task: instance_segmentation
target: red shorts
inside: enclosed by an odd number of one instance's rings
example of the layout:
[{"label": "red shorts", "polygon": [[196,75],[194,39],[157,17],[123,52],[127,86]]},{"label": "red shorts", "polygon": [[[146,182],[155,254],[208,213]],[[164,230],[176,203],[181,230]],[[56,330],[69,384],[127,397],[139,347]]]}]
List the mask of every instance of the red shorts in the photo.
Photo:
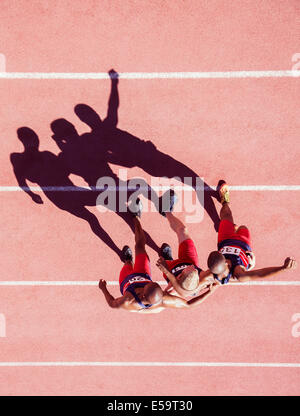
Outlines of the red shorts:
[{"label": "red shorts", "polygon": [[121,270],[119,278],[119,284],[121,285],[122,281],[129,275],[135,273],[143,273],[148,274],[150,277],[151,275],[150,261],[148,255],[145,253],[141,253],[136,256],[134,266],[130,264],[124,264],[123,268]]},{"label": "red shorts", "polygon": [[251,247],[251,238],[250,231],[246,228],[244,227],[240,229],[236,233],[234,224],[230,221],[225,219],[226,220],[221,220],[219,227],[218,234],[218,243],[219,243],[224,240],[229,239],[234,239],[239,240],[244,242]]},{"label": "red shorts", "polygon": [[[166,261],[169,272],[170,271],[179,264],[182,263],[189,263],[199,267],[198,262],[199,262],[196,247],[192,239],[187,239],[180,243],[178,250],[178,258],[175,260],[168,260]],[[164,278],[167,280],[166,276],[164,274]]]}]

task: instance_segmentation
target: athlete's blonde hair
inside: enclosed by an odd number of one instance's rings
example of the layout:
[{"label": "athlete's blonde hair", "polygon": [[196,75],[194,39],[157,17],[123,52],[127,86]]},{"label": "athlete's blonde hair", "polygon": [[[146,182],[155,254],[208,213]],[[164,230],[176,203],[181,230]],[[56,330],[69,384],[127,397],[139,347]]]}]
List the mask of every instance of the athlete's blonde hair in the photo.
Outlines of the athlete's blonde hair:
[{"label": "athlete's blonde hair", "polygon": [[180,282],[183,289],[188,290],[196,290],[199,285],[199,276],[198,272],[193,265],[186,267],[182,272],[180,278]]}]

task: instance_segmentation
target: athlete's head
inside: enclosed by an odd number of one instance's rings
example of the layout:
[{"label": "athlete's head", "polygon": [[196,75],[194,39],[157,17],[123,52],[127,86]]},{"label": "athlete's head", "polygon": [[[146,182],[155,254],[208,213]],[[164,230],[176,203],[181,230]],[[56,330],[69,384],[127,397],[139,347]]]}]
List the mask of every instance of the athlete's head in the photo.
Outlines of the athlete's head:
[{"label": "athlete's head", "polygon": [[225,258],[221,253],[217,251],[212,251],[209,255],[207,262],[208,267],[212,273],[213,273],[219,276],[220,275],[226,271],[227,267],[226,259]]},{"label": "athlete's head", "polygon": [[89,106],[85,104],[79,104],[75,106],[74,110],[79,119],[91,127],[92,130],[100,126],[101,123],[101,119],[99,115]]},{"label": "athlete's head", "polygon": [[39,146],[39,139],[37,135],[31,128],[27,127],[20,127],[17,131],[17,135],[19,139],[23,144],[25,149],[28,150],[33,150],[33,149],[37,150]]},{"label": "athlete's head", "polygon": [[144,297],[146,301],[153,305],[155,304],[159,304],[162,302],[163,296],[163,292],[161,288],[157,283],[152,282],[145,285],[144,290]]},{"label": "athlete's head", "polygon": [[51,128],[54,134],[53,133],[52,137],[54,140],[63,141],[67,141],[73,138],[78,136],[77,130],[76,129],[74,125],[67,120],[63,118],[62,118],[54,120],[51,124]]},{"label": "athlete's head", "polygon": [[183,289],[193,291],[199,286],[199,274],[198,272],[193,265],[190,265],[183,270],[179,276],[178,279],[180,282]]}]

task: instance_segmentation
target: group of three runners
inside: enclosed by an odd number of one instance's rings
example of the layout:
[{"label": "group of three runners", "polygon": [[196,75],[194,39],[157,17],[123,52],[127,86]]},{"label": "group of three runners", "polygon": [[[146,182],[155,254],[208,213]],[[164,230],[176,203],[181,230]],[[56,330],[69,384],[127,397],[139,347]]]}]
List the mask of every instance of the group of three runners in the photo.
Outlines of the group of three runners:
[{"label": "group of three runners", "polygon": [[114,298],[107,289],[106,281],[101,278],[99,285],[109,306],[113,308],[142,313],[158,313],[167,308],[189,309],[197,307],[221,285],[252,280],[258,280],[272,276],[284,270],[296,268],[296,261],[290,257],[286,258],[282,266],[254,269],[255,263],[255,257],[251,248],[251,239],[249,229],[243,225],[239,227],[235,225],[230,207],[229,188],[225,181],[220,181],[218,191],[222,207],[220,211],[220,223],[218,231],[218,250],[210,253],[207,262],[208,270],[202,270],[199,266],[197,250],[187,228],[172,212],[177,199],[175,192],[170,189],[165,195],[168,201],[168,208],[158,210],[168,221],[172,230],[177,234],[179,247],[177,259],[173,259],[170,246],[165,243],[161,246],[161,254],[156,265],[161,271],[168,284],[164,291],[158,283],[152,281],[151,274],[150,261],[145,248],[146,240],[141,224],[142,203],[139,199],[128,208],[132,212],[135,229],[135,261],[130,246],[124,246],[122,252],[124,264],[120,273],[119,281],[122,297]]}]

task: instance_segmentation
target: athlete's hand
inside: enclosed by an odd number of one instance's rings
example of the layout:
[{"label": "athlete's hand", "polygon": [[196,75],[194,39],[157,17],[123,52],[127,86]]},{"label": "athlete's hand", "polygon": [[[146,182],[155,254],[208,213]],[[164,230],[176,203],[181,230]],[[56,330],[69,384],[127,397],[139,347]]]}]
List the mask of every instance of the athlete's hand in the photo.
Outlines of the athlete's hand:
[{"label": "athlete's hand", "polygon": [[214,276],[210,274],[210,276],[209,274],[206,278],[205,276],[204,283],[208,284],[207,285],[207,286],[212,284],[216,282],[218,282],[214,277]]},{"label": "athlete's hand", "polygon": [[100,279],[99,284],[100,285],[98,285],[101,290],[105,289],[107,284],[107,283],[104,279]]},{"label": "athlete's hand", "polygon": [[163,272],[167,269],[167,265],[165,259],[163,257],[159,257],[159,259],[157,261],[156,266]]},{"label": "athlete's hand", "polygon": [[220,282],[216,281],[210,285],[209,290],[212,292],[218,288],[221,284]]},{"label": "athlete's hand", "polygon": [[249,260],[249,265],[248,270],[252,270],[255,266],[256,261],[254,253],[250,251],[246,251],[246,254]]},{"label": "athlete's hand", "polygon": [[38,204],[43,204],[43,201],[41,197],[39,196],[41,195],[36,194],[32,194],[32,196],[31,197],[34,202]]},{"label": "athlete's hand", "polygon": [[284,262],[284,266],[283,264],[284,269],[296,269],[297,265],[297,262],[293,259],[289,257],[287,257]]},{"label": "athlete's hand", "polygon": [[173,287],[171,283],[170,281],[164,290],[163,293],[163,295],[174,294],[175,296],[175,292]]}]

